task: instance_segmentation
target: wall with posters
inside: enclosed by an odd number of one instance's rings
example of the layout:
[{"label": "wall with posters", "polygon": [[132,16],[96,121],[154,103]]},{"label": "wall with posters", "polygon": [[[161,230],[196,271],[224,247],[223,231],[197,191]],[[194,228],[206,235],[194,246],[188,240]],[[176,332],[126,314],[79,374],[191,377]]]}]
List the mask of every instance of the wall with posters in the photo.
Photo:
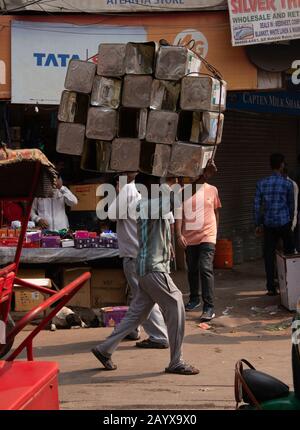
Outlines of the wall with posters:
[{"label": "wall with posters", "polygon": [[0,16],[0,99],[10,99],[10,93],[11,95],[10,86],[11,75],[10,52],[10,45],[11,41],[10,36],[10,17]]},{"label": "wall with posters", "polygon": [[223,73],[224,78],[232,90],[257,88],[257,69],[249,61],[243,48],[232,48],[230,41],[230,31],[227,14],[222,12],[177,13],[134,16],[81,16],[31,17],[24,21],[24,17],[16,19],[12,22],[12,103],[23,103],[58,104],[63,87],[65,75],[69,60],[73,58],[79,58],[85,60],[92,57],[96,61],[97,49],[100,42],[117,42],[159,40],[163,38],[174,44],[186,44],[193,38],[195,42],[194,50],[203,56]]}]

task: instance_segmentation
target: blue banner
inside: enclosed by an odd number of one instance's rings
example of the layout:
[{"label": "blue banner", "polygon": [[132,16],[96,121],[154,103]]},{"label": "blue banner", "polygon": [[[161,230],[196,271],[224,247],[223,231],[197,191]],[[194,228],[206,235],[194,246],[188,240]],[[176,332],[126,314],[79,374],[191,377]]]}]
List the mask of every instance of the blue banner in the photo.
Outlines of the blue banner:
[{"label": "blue banner", "polygon": [[291,115],[300,115],[300,93],[289,91],[264,91],[258,92],[254,91],[248,92],[229,92],[227,95],[227,109],[234,110],[239,110],[252,112],[273,113]]}]

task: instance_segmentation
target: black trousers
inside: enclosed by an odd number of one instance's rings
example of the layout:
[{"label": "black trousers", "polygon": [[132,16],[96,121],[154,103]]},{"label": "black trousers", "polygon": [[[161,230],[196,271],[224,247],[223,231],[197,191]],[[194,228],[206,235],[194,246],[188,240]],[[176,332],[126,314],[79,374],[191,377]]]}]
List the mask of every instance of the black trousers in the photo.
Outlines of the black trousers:
[{"label": "black trousers", "polygon": [[274,279],[275,269],[275,255],[276,249],[279,239],[282,239],[284,248],[284,254],[294,254],[294,242],[290,223],[280,227],[270,227],[264,226],[264,256],[265,268],[267,280],[267,291],[274,291],[275,289]]},{"label": "black trousers", "polygon": [[202,244],[188,246],[186,249],[186,258],[188,270],[188,278],[190,290],[190,302],[200,302],[200,292],[202,288],[202,297],[204,308],[214,307],[214,278],[213,265],[215,250],[215,245],[212,243],[200,243]]}]

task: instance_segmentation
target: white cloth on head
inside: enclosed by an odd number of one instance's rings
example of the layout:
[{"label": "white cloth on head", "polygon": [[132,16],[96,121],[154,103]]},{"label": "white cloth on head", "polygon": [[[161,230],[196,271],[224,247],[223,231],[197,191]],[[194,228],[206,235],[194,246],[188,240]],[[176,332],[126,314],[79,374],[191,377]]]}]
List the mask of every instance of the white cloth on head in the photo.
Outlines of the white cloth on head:
[{"label": "white cloth on head", "polygon": [[[135,209],[137,202],[142,198],[136,187],[134,179],[133,181],[123,186],[119,193],[108,208],[108,216],[110,220],[117,221],[117,230],[119,253],[120,258],[128,257],[129,258],[137,258],[139,246],[137,235],[137,225],[136,220],[130,216],[130,208]],[[170,224],[174,224],[174,217],[171,211],[164,217],[169,220]]]}]

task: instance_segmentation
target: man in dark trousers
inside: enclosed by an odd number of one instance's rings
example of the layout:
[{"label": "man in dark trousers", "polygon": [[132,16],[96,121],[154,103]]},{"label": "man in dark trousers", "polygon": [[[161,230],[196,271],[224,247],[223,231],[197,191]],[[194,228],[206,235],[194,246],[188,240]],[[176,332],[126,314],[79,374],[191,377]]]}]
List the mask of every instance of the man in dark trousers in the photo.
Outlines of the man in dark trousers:
[{"label": "man in dark trousers", "polygon": [[203,311],[200,317],[201,321],[209,321],[215,317],[214,302],[214,276],[213,265],[217,235],[217,231],[219,220],[219,210],[221,206],[217,188],[207,183],[217,170],[214,164],[210,163],[205,169],[202,175],[195,179],[192,185],[192,193],[191,197],[186,199],[181,209],[181,214],[176,215],[176,233],[178,245],[185,250],[188,270],[188,277],[190,292],[190,298],[185,307],[185,311],[193,311],[200,307],[200,293],[202,291]]},{"label": "man in dark trousers", "polygon": [[290,254],[294,253],[292,234],[291,227],[294,214],[294,192],[292,182],[284,177],[283,173],[285,165],[285,160],[283,154],[275,153],[270,156],[270,163],[272,171],[271,175],[258,181],[256,187],[256,191],[254,205],[256,232],[257,236],[263,233],[264,237],[264,254],[265,268],[267,280],[267,295],[274,295],[278,294],[274,281],[275,261],[275,252],[279,239],[282,239],[285,254]]}]

